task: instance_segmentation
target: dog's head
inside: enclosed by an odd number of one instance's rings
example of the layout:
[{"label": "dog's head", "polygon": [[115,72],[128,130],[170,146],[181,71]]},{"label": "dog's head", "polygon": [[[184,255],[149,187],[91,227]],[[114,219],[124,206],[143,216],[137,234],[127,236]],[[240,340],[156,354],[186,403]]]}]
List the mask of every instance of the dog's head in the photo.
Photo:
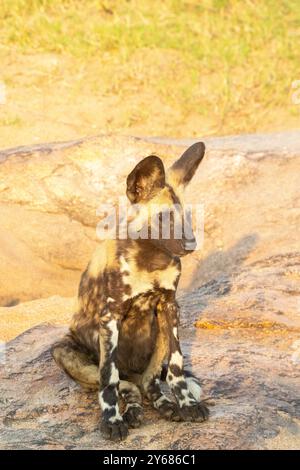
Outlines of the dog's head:
[{"label": "dog's head", "polygon": [[162,161],[159,157],[152,155],[145,158],[139,162],[127,178],[127,196],[131,202],[138,207],[136,220],[140,223],[140,232],[147,233],[147,237],[154,245],[159,246],[176,256],[183,256],[196,248],[196,242],[189,215],[185,213],[182,200],[183,190],[190,182],[204,156],[205,148],[204,143],[200,142],[194,144],[186,150],[180,158],[166,171]]}]

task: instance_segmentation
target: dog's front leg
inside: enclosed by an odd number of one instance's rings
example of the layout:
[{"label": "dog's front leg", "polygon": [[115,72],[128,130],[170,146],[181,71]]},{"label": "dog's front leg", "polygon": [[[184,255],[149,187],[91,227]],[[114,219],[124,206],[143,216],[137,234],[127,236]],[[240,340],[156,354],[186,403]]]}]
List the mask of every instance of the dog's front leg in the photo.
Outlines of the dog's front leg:
[{"label": "dog's front leg", "polygon": [[117,313],[107,307],[100,317],[99,341],[100,343],[100,363],[99,368],[100,378],[99,401],[102,411],[101,431],[106,438],[114,440],[122,440],[128,435],[128,427],[120,414],[118,400],[119,396],[118,392],[119,384],[119,372],[116,364],[118,341],[120,320]]},{"label": "dog's front leg", "polygon": [[142,377],[142,387],[146,396],[163,417],[171,420],[178,421],[181,419],[178,412],[178,405],[175,403],[166,396],[161,389],[160,379],[164,360],[167,358],[169,345],[168,334],[168,325],[166,317],[158,307],[157,313],[158,323],[158,334],[156,340],[154,351],[148,366]]},{"label": "dog's front leg", "polygon": [[160,308],[166,316],[168,325],[169,347],[167,382],[174,395],[179,406],[179,411],[181,418],[185,421],[202,421],[207,419],[209,412],[207,407],[199,401],[201,389],[199,383],[196,378],[191,375],[189,377],[184,371],[183,356],[181,351],[178,333],[179,321],[179,308],[174,296],[172,293],[161,300]]}]

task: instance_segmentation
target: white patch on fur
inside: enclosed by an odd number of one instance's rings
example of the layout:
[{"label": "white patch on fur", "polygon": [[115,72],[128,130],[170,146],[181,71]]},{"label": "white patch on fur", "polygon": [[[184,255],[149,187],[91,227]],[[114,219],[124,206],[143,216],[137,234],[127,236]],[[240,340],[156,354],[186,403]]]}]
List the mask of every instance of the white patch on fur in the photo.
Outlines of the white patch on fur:
[{"label": "white patch on fur", "polygon": [[[178,377],[173,375],[173,374],[169,372],[167,376],[167,382],[171,388],[172,388],[180,382],[184,381],[185,379],[183,375],[178,376]],[[168,377],[171,376],[171,379]]]},{"label": "white patch on fur", "polygon": [[115,302],[115,299],[111,298],[113,297],[108,297],[107,300],[108,303],[113,302]]},{"label": "white patch on fur", "polygon": [[188,377],[185,379],[188,387],[188,389],[195,399],[196,401],[200,401],[201,396],[202,394],[202,390],[200,385],[198,381],[197,381],[192,377]]},{"label": "white patch on fur", "polygon": [[178,266],[171,265],[160,273],[158,278],[157,280],[159,283],[160,287],[169,290],[175,290],[175,282],[177,278],[180,273],[177,267]]},{"label": "white patch on fur", "polygon": [[112,407],[113,409],[113,407],[106,403],[103,399],[103,392],[99,392],[98,397],[100,406],[102,411],[106,410],[110,410]]},{"label": "white patch on fur", "polygon": [[109,419],[110,422],[113,423],[116,421],[122,420],[121,414],[120,414],[118,402],[114,407],[114,405],[112,406],[107,403],[103,400],[103,392],[99,392],[98,396],[99,400],[99,403],[102,411],[114,409],[116,410],[116,415],[110,418]]},{"label": "white patch on fur", "polygon": [[121,255],[119,259],[120,261],[120,272],[123,273],[127,272],[130,273],[130,266],[123,255]]},{"label": "white patch on fur", "polygon": [[120,410],[117,410],[116,415],[110,418],[109,417],[109,422],[113,423],[121,421],[123,421],[123,419],[119,411]]},{"label": "white patch on fur", "polygon": [[190,406],[196,405],[197,402],[191,394],[189,390],[182,389],[182,393],[184,396],[184,398],[183,399],[179,399],[178,402],[180,407],[187,406],[187,407]]},{"label": "white patch on fur", "polygon": [[155,270],[150,272],[137,266],[135,258],[136,253],[133,249],[126,261],[122,255],[120,258],[120,270],[123,275],[123,283],[130,286],[131,290],[131,295],[124,294],[122,298],[124,300],[138,296],[139,294],[148,292],[154,290],[154,286],[157,284],[162,288],[169,290],[175,290],[176,279],[177,279],[180,273],[177,264],[170,264],[165,270]]},{"label": "white patch on fur", "polygon": [[170,365],[175,365],[182,369],[183,367],[183,359],[182,355],[179,351],[175,351],[177,352],[172,353],[170,361]]},{"label": "white patch on fur", "polygon": [[111,371],[109,383],[112,384],[117,384],[119,381],[119,372],[114,362],[112,362],[111,365]]},{"label": "white patch on fur", "polygon": [[117,346],[118,342],[118,331],[117,322],[114,318],[107,323],[107,328],[110,330],[111,334],[111,338],[110,340],[111,344],[111,348],[113,348]]},{"label": "white patch on fur", "polygon": [[127,300],[131,298],[131,296],[126,294],[123,294],[122,296],[122,300],[125,302]]},{"label": "white patch on fur", "polygon": [[173,328],[173,333],[174,337],[178,340],[178,328],[176,327]]}]

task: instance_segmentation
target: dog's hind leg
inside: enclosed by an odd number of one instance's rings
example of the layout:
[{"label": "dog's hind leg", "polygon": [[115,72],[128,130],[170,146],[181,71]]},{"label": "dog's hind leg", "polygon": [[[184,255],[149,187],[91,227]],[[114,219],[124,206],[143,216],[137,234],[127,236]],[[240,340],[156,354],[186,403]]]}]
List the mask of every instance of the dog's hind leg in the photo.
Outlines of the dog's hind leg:
[{"label": "dog's hind leg", "polygon": [[56,362],[69,376],[83,387],[87,389],[95,390],[99,389],[99,368],[94,358],[85,348],[75,341],[71,334],[67,334],[62,340],[54,344],[51,352]]},{"label": "dog's hind leg", "polygon": [[[76,342],[72,335],[68,334],[60,341],[54,344],[52,348],[52,354],[57,364],[74,380],[86,389],[99,390],[99,368],[96,364],[95,359],[85,349],[85,348]],[[127,423],[129,427],[139,427],[142,421],[143,414],[142,403],[142,396],[137,386],[133,383],[124,380],[120,380],[119,385],[119,392],[126,405],[123,418]]]},{"label": "dog's hind leg", "polygon": [[[57,364],[74,380],[86,389],[99,390],[99,368],[96,364],[95,359],[79,344],[75,341],[72,335],[68,334],[59,342],[53,345],[52,350],[52,354]],[[124,380],[120,380],[119,385],[119,391],[121,396],[125,402],[126,406],[123,416],[129,427],[139,427],[141,423],[143,415],[142,404],[142,397],[138,387],[134,384]]]}]

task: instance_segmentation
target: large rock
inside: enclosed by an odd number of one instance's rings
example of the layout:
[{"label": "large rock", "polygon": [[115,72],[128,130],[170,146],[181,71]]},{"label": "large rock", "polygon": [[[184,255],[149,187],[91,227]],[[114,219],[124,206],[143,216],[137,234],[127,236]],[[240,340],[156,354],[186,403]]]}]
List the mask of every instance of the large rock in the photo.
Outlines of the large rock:
[{"label": "large rock", "polygon": [[[151,153],[159,154],[168,166],[184,149],[181,142],[166,143],[127,137],[102,136],[68,143],[39,145],[0,151],[0,243],[3,248],[0,252],[0,305],[12,305],[21,301],[56,295],[75,296],[79,277],[96,245],[97,209],[101,203],[115,202],[119,196],[125,194],[125,177],[138,160]],[[187,192],[187,201],[204,204],[205,228],[204,247],[184,261],[185,267],[180,288],[187,291],[213,280],[224,271],[233,272],[241,266],[271,256],[299,251],[299,163],[300,149],[295,145],[288,145],[292,137],[288,134],[276,139],[268,135],[262,139],[245,137],[245,151],[241,144],[241,138],[207,140],[207,154]]]},{"label": "large rock", "polygon": [[7,307],[0,307],[0,318],[1,332],[0,341],[8,341],[34,326],[38,325],[46,321],[52,324],[59,325],[65,325],[69,323],[76,307],[76,297],[71,298],[56,296],[52,296],[48,298],[31,301],[23,302],[15,306]]},{"label": "large rock", "polygon": [[87,393],[58,369],[50,354],[49,348],[53,341],[65,333],[66,328],[44,325],[33,328],[7,344],[0,376],[0,400],[1,406],[0,447],[6,449],[208,449],[239,449],[300,448],[300,436],[299,365],[294,359],[293,343],[295,335],[287,331],[246,329],[216,330],[183,330],[182,335],[182,344],[187,363],[202,380],[205,396],[214,399],[215,405],[211,407],[211,419],[203,424],[192,423],[170,423],[158,417],[157,412],[145,405],[145,419],[141,428],[130,432],[128,439],[120,444],[104,441],[99,430],[100,413],[96,393]]},{"label": "large rock", "polygon": [[288,134],[279,138],[268,136],[251,138],[239,139],[207,140],[207,155],[187,192],[187,202],[204,203],[205,235],[203,249],[185,258],[178,297],[182,313],[182,343],[187,362],[202,379],[205,396],[215,401],[209,422],[202,424],[172,424],[158,418],[156,413],[147,406],[145,420],[140,430],[132,430],[125,443],[114,444],[103,441],[99,431],[100,412],[95,394],[83,391],[57,368],[49,353],[50,346],[64,331],[73,311],[73,303],[80,274],[97,242],[95,236],[96,210],[101,202],[112,201],[125,192],[125,176],[139,159],[150,153],[158,153],[168,164],[183,151],[181,143],[106,136],[77,142],[22,148],[0,152],[0,210],[1,214],[0,287],[0,340],[8,341],[1,354],[0,409],[0,446],[4,448],[145,448],[149,449],[182,448],[251,448],[300,448],[300,403],[299,399],[300,369],[300,208],[299,190],[300,150]]}]

